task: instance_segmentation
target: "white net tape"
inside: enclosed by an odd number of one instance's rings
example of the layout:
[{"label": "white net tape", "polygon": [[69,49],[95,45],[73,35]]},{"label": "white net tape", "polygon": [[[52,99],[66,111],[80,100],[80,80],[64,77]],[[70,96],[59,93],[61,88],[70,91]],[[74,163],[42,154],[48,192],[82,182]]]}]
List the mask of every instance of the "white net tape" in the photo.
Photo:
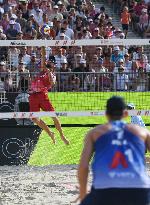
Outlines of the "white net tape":
[{"label": "white net tape", "polygon": [[[43,111],[39,112],[14,112],[0,113],[0,119],[4,119],[5,118],[9,119],[14,118],[31,118],[48,117],[90,117],[99,116],[103,116],[105,115],[105,111],[78,111],[58,112],[46,112]],[[150,116],[150,110],[140,110],[142,111],[134,110],[130,110],[132,111],[128,111],[129,116]]]},{"label": "white net tape", "polygon": [[82,40],[31,40],[0,40],[0,46],[22,46],[40,47],[43,46],[96,46],[100,45],[103,46],[107,46],[126,45],[130,46],[131,45],[141,46],[144,45],[150,45],[150,40],[148,39],[84,39]]}]

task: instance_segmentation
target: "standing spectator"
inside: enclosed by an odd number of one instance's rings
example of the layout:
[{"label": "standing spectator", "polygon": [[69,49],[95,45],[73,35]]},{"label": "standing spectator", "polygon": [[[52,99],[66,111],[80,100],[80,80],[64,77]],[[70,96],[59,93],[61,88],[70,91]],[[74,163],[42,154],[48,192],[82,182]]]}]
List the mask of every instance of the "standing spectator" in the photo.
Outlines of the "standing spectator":
[{"label": "standing spectator", "polygon": [[121,18],[122,28],[125,35],[125,39],[127,37],[129,24],[131,20],[130,17],[130,13],[128,11],[128,7],[125,6],[122,13],[121,14]]}]

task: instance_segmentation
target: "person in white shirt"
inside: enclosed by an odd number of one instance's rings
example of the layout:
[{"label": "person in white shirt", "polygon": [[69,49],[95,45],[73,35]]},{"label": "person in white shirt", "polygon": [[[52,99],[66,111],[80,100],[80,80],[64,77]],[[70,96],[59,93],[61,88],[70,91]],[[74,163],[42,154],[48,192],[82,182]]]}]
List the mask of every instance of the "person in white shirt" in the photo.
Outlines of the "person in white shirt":
[{"label": "person in white shirt", "polygon": [[37,13],[37,10],[40,10],[40,14],[43,15],[43,13],[42,9],[39,9],[39,4],[37,2],[34,4],[34,8],[31,10],[30,14],[33,14],[35,17]]},{"label": "person in white shirt", "polygon": [[74,38],[74,31],[70,28],[68,26],[68,21],[66,20],[64,20],[62,26],[62,28],[66,29],[65,30],[65,35],[69,37],[69,38],[73,40]]},{"label": "person in white shirt", "polygon": [[36,13],[34,15],[35,20],[38,24],[40,26],[44,25],[43,24],[43,12],[42,14],[41,9],[37,8],[39,9],[36,9]]},{"label": "person in white shirt", "polygon": [[61,62],[65,60],[67,61],[66,56],[63,55],[63,50],[61,47],[59,50],[58,48],[58,52],[57,55],[53,56],[55,57],[56,65],[56,71],[60,71],[61,66]]},{"label": "person in white shirt", "polygon": [[121,65],[118,69],[118,72],[120,73],[115,73],[114,76],[114,90],[117,91],[124,91],[128,90],[128,86],[129,80],[128,75],[126,75],[124,66]]},{"label": "person in white shirt", "polygon": [[[137,115],[138,116],[131,116],[131,122],[132,124],[136,124],[140,126],[145,127],[145,124],[141,116]],[[130,110],[134,110],[135,108],[134,104],[133,103],[129,103],[128,105],[127,103],[127,109]]]},{"label": "person in white shirt", "polygon": [[31,56],[27,54],[27,47],[23,47],[22,49],[23,59],[22,59],[25,65],[29,64],[31,60]]}]

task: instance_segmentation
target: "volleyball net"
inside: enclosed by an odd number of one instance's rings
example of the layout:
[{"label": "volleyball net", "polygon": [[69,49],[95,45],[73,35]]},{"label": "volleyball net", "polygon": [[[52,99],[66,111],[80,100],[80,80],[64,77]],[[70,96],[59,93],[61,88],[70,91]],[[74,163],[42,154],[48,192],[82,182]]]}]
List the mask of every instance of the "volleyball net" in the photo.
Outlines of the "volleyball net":
[{"label": "volleyball net", "polygon": [[[148,39],[91,39],[89,40],[61,41],[42,40],[22,41],[0,41],[0,131],[1,135],[0,150],[1,159],[0,165],[12,165],[25,164],[28,162],[32,165],[63,164],[78,164],[80,154],[82,148],[83,136],[87,133],[89,129],[97,124],[101,124],[106,122],[105,115],[105,107],[107,99],[114,95],[118,95],[124,97],[127,103],[133,103],[136,110],[130,110],[128,115],[141,115],[146,125],[149,125],[150,105],[150,43]],[[38,84],[38,80],[43,54],[43,48],[45,48],[45,62],[48,69],[54,68],[54,78],[56,75],[56,84],[48,91],[48,97],[55,108],[55,112],[46,112],[41,110],[40,112],[30,112],[29,97],[31,94],[31,86],[33,81],[34,92],[39,92],[42,84]],[[42,118],[45,123],[53,127],[50,117],[59,116],[65,136],[69,139],[71,145],[67,149],[61,140],[59,136],[56,136],[57,144],[54,146],[51,142],[50,137],[32,122],[32,118],[37,117]],[[42,103],[42,96],[39,101]],[[130,121],[130,117],[126,120]],[[56,133],[56,129],[52,130]]]},{"label": "volleyball net", "polygon": [[[16,41],[10,40],[4,41],[0,41],[0,119],[44,117],[52,117],[56,116],[65,117],[84,117],[104,116],[106,100],[113,95],[123,96],[127,103],[134,103],[136,109],[129,111],[129,115],[135,115],[150,116],[150,56],[150,41],[146,39],[85,39],[83,40],[69,40],[65,41],[57,40],[22,40]],[[56,83],[53,88],[49,90],[49,97],[57,112],[29,112],[28,97],[29,97],[30,83],[40,70],[41,64],[41,48],[45,48],[46,59],[47,63],[52,62],[55,64]],[[41,87],[36,82],[37,90]]]}]

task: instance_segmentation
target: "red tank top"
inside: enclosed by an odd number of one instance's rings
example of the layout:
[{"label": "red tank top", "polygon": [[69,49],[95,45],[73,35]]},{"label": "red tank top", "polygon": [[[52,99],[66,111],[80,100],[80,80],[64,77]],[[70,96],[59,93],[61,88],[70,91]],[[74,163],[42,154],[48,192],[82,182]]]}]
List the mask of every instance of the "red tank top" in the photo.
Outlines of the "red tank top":
[{"label": "red tank top", "polygon": [[48,91],[51,87],[51,81],[50,83],[48,73],[47,71],[43,71],[41,72],[40,72],[38,76],[33,79],[31,83],[31,89],[30,87],[31,92],[48,92]]}]

